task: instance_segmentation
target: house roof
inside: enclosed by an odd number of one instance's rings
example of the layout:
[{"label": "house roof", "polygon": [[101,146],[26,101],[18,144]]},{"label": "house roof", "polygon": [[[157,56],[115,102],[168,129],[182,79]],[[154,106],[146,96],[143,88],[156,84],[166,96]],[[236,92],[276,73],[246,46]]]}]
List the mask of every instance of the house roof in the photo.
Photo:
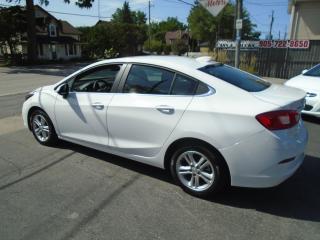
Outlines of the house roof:
[{"label": "house roof", "polygon": [[209,42],[203,42],[199,44],[199,47],[208,47],[209,46]]},{"label": "house roof", "polygon": [[179,30],[175,31],[172,31],[166,32],[165,37],[167,39],[181,39],[183,35],[186,35],[184,34],[188,35],[188,32],[186,31]]},{"label": "house roof", "polygon": [[[43,12],[60,24],[62,33],[69,34],[80,35],[81,33],[80,31],[73,26],[68,22],[64,20],[58,19],[51,14],[40,6],[39,5],[35,5],[35,9],[39,10]],[[37,32],[45,32],[44,30],[37,26],[36,27]]]},{"label": "house roof", "polygon": [[70,24],[70,23],[64,20],[59,20],[62,28],[62,32],[68,34],[72,34],[77,35],[81,34],[81,32]]},{"label": "house roof", "polygon": [[96,24],[94,25],[96,26],[102,24],[108,23],[108,21],[102,20],[98,20]]}]

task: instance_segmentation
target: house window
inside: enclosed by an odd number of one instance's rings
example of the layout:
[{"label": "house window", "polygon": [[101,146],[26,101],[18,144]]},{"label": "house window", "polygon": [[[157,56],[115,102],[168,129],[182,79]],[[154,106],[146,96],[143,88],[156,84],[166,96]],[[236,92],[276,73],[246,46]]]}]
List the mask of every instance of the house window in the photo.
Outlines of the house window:
[{"label": "house window", "polygon": [[77,45],[74,44],[73,47],[74,45],[74,55],[77,55]]},{"label": "house window", "polygon": [[56,37],[57,36],[56,27],[55,25],[51,24],[49,26],[49,35],[52,37]]}]

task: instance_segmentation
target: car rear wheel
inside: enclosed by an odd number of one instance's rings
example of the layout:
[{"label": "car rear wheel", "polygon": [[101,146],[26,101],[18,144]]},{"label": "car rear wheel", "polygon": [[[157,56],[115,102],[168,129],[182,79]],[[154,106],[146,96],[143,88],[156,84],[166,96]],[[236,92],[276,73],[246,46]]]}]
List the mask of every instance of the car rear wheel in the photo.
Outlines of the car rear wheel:
[{"label": "car rear wheel", "polygon": [[30,118],[31,119],[29,119],[32,132],[35,138],[39,143],[43,145],[50,146],[54,145],[59,141],[52,123],[49,117],[44,111],[40,110],[36,110],[31,113]]},{"label": "car rear wheel", "polygon": [[173,177],[180,186],[187,192],[193,195],[201,197],[211,194],[213,194],[225,189],[228,184],[228,176],[226,168],[221,157],[210,149],[204,146],[200,145],[196,145],[194,146],[183,146],[177,149],[172,156],[171,161],[171,173]]}]

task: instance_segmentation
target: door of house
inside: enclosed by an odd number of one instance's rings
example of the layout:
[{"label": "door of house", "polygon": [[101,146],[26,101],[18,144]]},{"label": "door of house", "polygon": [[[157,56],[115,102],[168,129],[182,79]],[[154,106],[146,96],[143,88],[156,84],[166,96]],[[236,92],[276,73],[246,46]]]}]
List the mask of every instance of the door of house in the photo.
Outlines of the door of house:
[{"label": "door of house", "polygon": [[56,46],[57,45],[53,44],[51,46],[51,50],[52,58],[53,60],[57,59]]}]

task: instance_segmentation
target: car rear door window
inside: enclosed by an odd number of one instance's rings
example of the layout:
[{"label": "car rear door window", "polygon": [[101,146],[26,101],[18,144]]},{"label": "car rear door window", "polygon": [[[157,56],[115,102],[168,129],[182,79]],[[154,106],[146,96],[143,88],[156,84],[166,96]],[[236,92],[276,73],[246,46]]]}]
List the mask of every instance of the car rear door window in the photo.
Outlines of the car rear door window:
[{"label": "car rear door window", "polygon": [[195,80],[185,76],[178,74],[176,74],[176,75],[171,92],[172,95],[194,95],[198,84],[198,81]]},{"label": "car rear door window", "polygon": [[258,77],[240,70],[223,64],[216,64],[214,65],[209,65],[199,69],[201,71],[218,78],[233,85],[249,92],[257,92],[262,91],[269,87],[271,84],[265,81]]},{"label": "car rear door window", "polygon": [[123,92],[126,93],[154,94],[169,94],[171,85],[174,77],[174,73],[170,71],[160,68],[150,66],[140,65],[132,65],[124,86]]},{"label": "car rear door window", "polygon": [[110,92],[111,90],[118,73],[119,73],[121,66],[122,65],[109,65],[105,66],[100,66],[89,70],[77,76],[74,81],[72,85],[72,91],[77,92]]}]

